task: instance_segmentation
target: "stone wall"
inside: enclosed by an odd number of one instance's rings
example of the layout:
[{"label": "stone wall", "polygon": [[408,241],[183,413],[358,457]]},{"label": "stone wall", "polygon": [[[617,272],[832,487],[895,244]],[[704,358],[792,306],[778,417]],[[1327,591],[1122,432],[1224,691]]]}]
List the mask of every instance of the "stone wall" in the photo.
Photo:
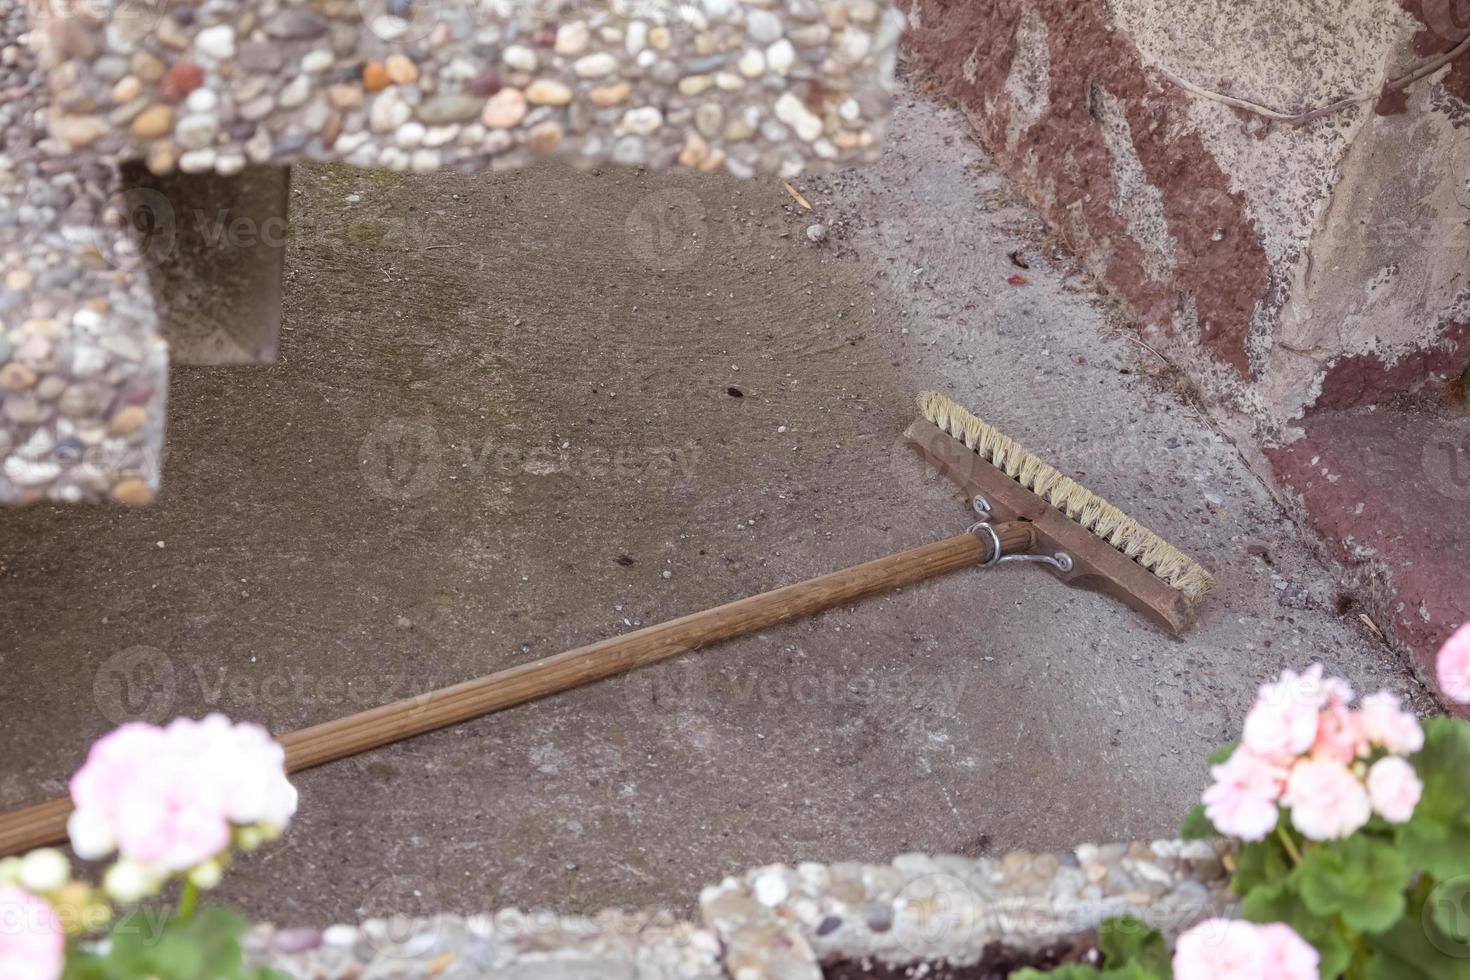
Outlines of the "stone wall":
[{"label": "stone wall", "polygon": [[609,910],[592,917],[504,910],[493,915],[374,918],[358,926],[336,925],[323,930],[261,926],[246,941],[249,958],[303,980],[323,976],[478,978],[517,980],[822,980],[822,965],[847,960],[870,960],[897,966],[942,960],[957,965],[973,965],[995,943],[1030,952],[1088,933],[1107,917],[1132,915],[1171,938],[1203,919],[1233,913],[1236,901],[1227,889],[1233,853],[1225,841],[1164,841],[1083,846],[1056,853],[1014,852],[992,858],[908,854],[885,865],[808,863],[759,867],[704,889],[699,898],[701,923],[683,922],[667,911],[631,912]]},{"label": "stone wall", "polygon": [[[1220,402],[1243,412],[1266,436],[1289,435],[1295,422],[1316,409],[1355,407],[1460,373],[1470,349],[1470,55],[1460,56],[1401,89],[1388,85],[1436,55],[1470,46],[1470,4],[1463,0],[1244,0],[1229,4],[1175,4],[1160,0],[910,0],[907,45],[926,71],[965,108],[1002,165],[1134,317]],[[1363,97],[1307,120],[1283,118],[1338,102],[1348,95]]]}]

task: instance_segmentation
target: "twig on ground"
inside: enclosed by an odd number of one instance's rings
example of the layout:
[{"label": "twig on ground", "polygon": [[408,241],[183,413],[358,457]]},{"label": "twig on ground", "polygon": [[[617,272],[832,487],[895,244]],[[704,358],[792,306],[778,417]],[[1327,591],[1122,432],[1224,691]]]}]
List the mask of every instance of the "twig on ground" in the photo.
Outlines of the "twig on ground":
[{"label": "twig on ground", "polygon": [[1407,73],[1386,82],[1379,91],[1344,97],[1322,106],[1293,113],[1284,112],[1259,103],[1213,91],[1189,81],[1161,66],[1154,66],[1161,75],[1181,88],[1195,95],[1296,127],[1350,107],[1379,99],[1385,95],[1401,90],[1432,73],[1470,50],[1470,31],[1448,50],[1418,65]]},{"label": "twig on ground", "polygon": [[1172,366],[1172,362],[1166,357],[1134,333],[1125,329],[1116,327],[1111,327],[1104,330],[1103,333],[1122,336],[1140,346],[1152,354],[1161,362]]},{"label": "twig on ground", "polygon": [[813,207],[803,195],[788,181],[783,181],[784,188],[797,204],[805,211],[812,211]]}]

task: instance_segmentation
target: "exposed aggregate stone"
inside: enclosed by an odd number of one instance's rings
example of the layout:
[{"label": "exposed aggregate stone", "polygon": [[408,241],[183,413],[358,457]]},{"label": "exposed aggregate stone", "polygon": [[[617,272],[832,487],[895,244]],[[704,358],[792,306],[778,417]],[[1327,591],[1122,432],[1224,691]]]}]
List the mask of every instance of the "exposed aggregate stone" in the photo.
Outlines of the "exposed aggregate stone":
[{"label": "exposed aggregate stone", "polygon": [[1231,907],[1227,892],[1229,852],[1223,842],[1158,841],[1151,844],[1085,845],[1057,854],[1013,852],[996,859],[972,859],[953,856],[902,855],[887,866],[806,864],[760,868],[706,889],[699,898],[705,924],[721,937],[728,973],[737,980],[822,980],[818,963],[846,959],[874,959],[897,965],[940,960],[959,965],[976,964],[987,946],[997,942],[1021,949],[1039,949],[1090,930],[1110,916],[1132,915],[1169,936]]},{"label": "exposed aggregate stone", "polygon": [[523,980],[683,980],[722,980],[725,976],[720,961],[718,940],[708,931],[669,915],[606,913],[594,918],[529,914],[511,908],[492,915],[370,919],[358,926],[335,925],[324,930],[255,928],[246,939],[247,956],[301,980],[320,978],[357,978],[436,977],[440,980],[468,980],[490,976]]},{"label": "exposed aggregate stone", "polygon": [[581,980],[589,977],[664,980],[730,977],[739,980],[822,980],[821,963],[868,958],[896,965],[942,960],[961,966],[978,962],[986,946],[998,942],[1022,949],[1038,949],[1091,930],[1109,916],[1132,915],[1171,936],[1203,919],[1230,912],[1234,903],[1227,890],[1231,853],[1222,842],[1157,841],[1151,844],[1086,845],[1056,854],[1014,852],[992,860],[904,854],[888,865],[810,864],[758,868],[705,889],[700,898],[703,925],[679,922],[667,913],[631,914],[608,912],[594,919],[525,914],[514,909],[489,916],[370,920],[357,927],[340,925],[325,930],[257,928],[249,938],[249,956],[296,977],[513,977],[519,980]]},{"label": "exposed aggregate stone", "polygon": [[0,504],[22,504],[44,499],[66,502],[111,498],[132,505],[150,502],[157,487],[166,385],[167,358],[145,273],[124,230],[104,220],[116,174],[108,163],[73,160],[44,127],[47,101],[28,40],[25,8],[14,0],[0,0]]},{"label": "exposed aggregate stone", "polygon": [[425,172],[443,168],[512,167],[554,153],[586,167],[608,161],[660,169],[677,165],[708,172],[795,174],[876,159],[887,116],[901,15],[880,0],[700,0],[696,2],[451,0],[390,0],[380,12],[365,0],[318,0],[310,5],[268,0],[208,0],[196,5],[158,5],[146,0],[116,1],[39,7],[54,99],[51,132],[71,148],[113,160],[141,156],[155,172],[237,172],[244,164],[334,159],[360,166]]}]

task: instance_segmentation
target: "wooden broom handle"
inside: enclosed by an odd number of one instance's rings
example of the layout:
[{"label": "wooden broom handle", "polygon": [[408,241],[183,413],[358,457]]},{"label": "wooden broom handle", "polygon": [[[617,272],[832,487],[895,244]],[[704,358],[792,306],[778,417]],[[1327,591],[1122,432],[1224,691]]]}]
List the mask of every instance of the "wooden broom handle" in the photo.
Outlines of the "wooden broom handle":
[{"label": "wooden broom handle", "polygon": [[[285,750],[287,771],[296,772],[580,686],[703,647],[836,607],[878,593],[983,563],[991,558],[990,537],[966,533],[615,637],[512,668],[286,734],[279,739]],[[58,799],[0,816],[0,857],[66,841],[65,821],[72,808],[69,799]],[[995,525],[1003,554],[1026,552],[1034,545],[1035,534],[1028,521]]]}]

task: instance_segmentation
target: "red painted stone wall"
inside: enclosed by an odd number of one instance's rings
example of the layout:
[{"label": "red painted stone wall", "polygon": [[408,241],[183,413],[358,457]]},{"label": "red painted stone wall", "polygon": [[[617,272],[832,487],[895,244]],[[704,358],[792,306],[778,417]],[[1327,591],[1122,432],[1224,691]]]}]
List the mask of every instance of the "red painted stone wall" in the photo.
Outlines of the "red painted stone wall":
[{"label": "red painted stone wall", "polygon": [[1320,394],[1312,406],[1313,411],[1355,408],[1380,403],[1413,391],[1426,383],[1442,383],[1458,378],[1465,369],[1470,353],[1470,323],[1449,323],[1442,334],[1444,346],[1410,353],[1398,359],[1390,366],[1377,355],[1350,355],[1339,358],[1328,370],[1322,382]]},{"label": "red painted stone wall", "polygon": [[[1016,35],[1025,0],[916,0],[920,26],[910,29],[906,44],[945,93],[960,102],[1003,167],[1142,322],[1172,331],[1176,315],[1192,301],[1199,317],[1199,345],[1246,380],[1252,376],[1246,347],[1256,309],[1269,289],[1267,259],[1240,195],[1230,193],[1228,179],[1195,135],[1173,125],[1186,111],[1185,96],[1169,84],[1151,80],[1130,40],[1105,26],[1102,0],[1035,0],[1029,6],[1045,21],[1050,59],[1049,106],[1011,150],[1004,139],[1014,106],[1004,87],[1016,52]],[[1176,244],[1173,273],[1162,282],[1146,274],[1143,246],[1130,235],[1125,208],[1117,206],[1113,159],[1101,130],[1098,103],[1105,91],[1125,107],[1128,127],[1148,183],[1161,192],[1169,233]]]}]

